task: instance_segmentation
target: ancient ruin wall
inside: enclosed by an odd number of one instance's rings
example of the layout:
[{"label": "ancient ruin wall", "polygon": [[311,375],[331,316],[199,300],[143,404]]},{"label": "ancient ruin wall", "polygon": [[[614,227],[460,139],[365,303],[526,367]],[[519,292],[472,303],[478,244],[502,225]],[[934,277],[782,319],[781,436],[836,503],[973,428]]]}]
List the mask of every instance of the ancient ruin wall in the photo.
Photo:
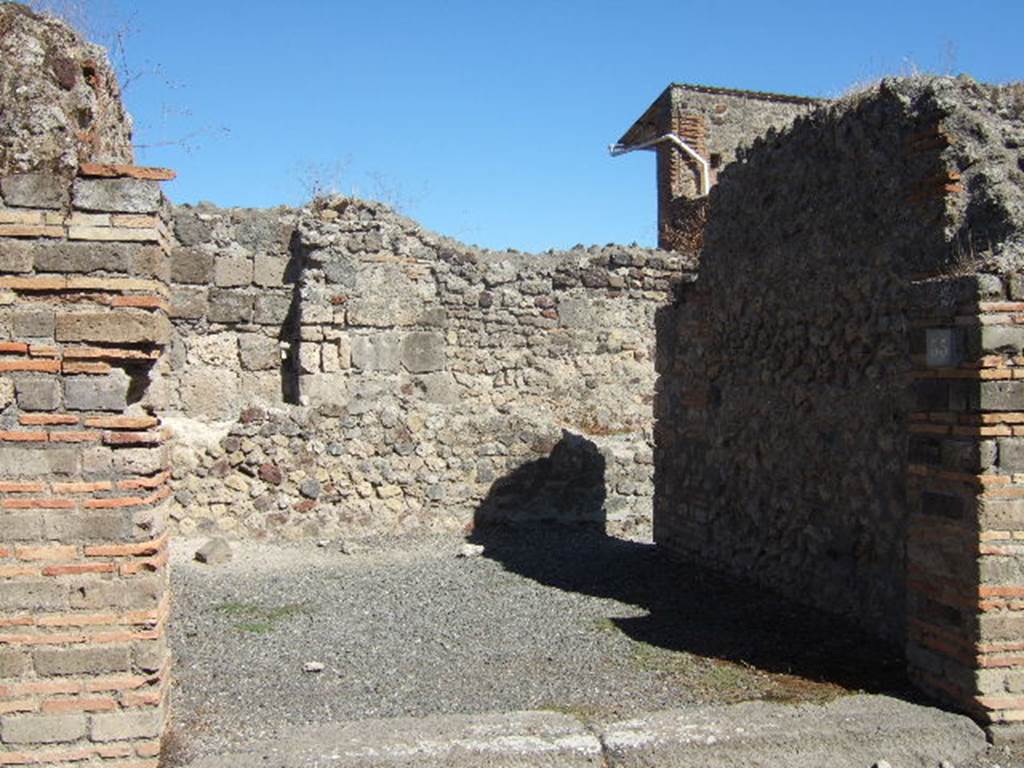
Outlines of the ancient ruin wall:
[{"label": "ancient ruin wall", "polygon": [[[894,639],[905,639],[914,679],[924,687],[990,721],[1013,720],[1012,673],[1020,658],[978,658],[1010,649],[1018,625],[1006,602],[978,601],[979,595],[1017,595],[1019,552],[1009,542],[1018,519],[1006,507],[1016,494],[1014,412],[1024,410],[1024,395],[1016,384],[1015,275],[1021,266],[1022,129],[1020,91],[979,86],[967,80],[895,80],[797,121],[788,131],[758,143],[724,173],[712,197],[699,277],[659,319],[655,540],[675,552],[850,616]],[[976,671],[990,664],[1005,667],[982,683]],[[978,510],[1000,509],[988,518]]]},{"label": "ancient ruin wall", "polygon": [[[435,235],[379,205],[337,198],[308,209],[233,210],[180,206],[174,212],[177,247],[171,257],[172,311],[176,332],[167,361],[168,422],[177,434],[174,516],[181,531],[228,531],[239,535],[321,537],[460,528],[473,520],[484,497],[514,502],[488,505],[489,514],[508,518],[607,521],[612,531],[640,533],[649,528],[652,466],[653,320],[655,311],[689,270],[687,260],[675,254],[630,247],[593,248],[535,255],[484,251]],[[588,492],[569,487],[539,491],[503,479],[526,463],[546,459],[566,433],[597,445],[603,458],[602,504],[582,503]]]},{"label": "ancient ruin wall", "polygon": [[912,407],[905,382],[911,363],[907,291],[911,276],[948,267],[957,257],[951,232],[962,229],[962,204],[945,198],[952,171],[944,145],[928,133],[950,109],[946,92],[912,84],[886,85],[879,92],[816,111],[782,134],[756,143],[741,162],[726,169],[713,193],[699,279],[664,316],[661,324],[656,535],[665,546],[857,616],[891,636],[900,637],[904,620],[907,424]]}]

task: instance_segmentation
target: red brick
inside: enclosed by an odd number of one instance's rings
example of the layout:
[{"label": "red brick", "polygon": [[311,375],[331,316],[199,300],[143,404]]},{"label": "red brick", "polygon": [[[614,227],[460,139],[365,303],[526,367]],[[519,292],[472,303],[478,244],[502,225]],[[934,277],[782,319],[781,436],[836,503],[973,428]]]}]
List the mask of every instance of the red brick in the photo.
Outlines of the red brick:
[{"label": "red brick", "polygon": [[65,347],[64,352],[65,359],[123,359],[156,360],[160,355],[160,351],[151,352],[125,348],[80,346],[78,347]]},{"label": "red brick", "polygon": [[19,418],[19,422],[24,426],[72,425],[79,423],[79,417],[71,414],[23,414]]},{"label": "red brick", "polygon": [[159,756],[162,747],[161,742],[157,740],[141,743],[135,743],[136,753],[141,757],[155,757]]},{"label": "red brick", "polygon": [[75,558],[77,555],[77,548],[72,545],[56,545],[54,546],[39,546],[35,547],[27,546],[20,546],[16,547],[16,556],[22,560],[66,560]]},{"label": "red brick", "polygon": [[29,347],[29,355],[33,357],[59,357],[60,353],[59,349],[57,347],[46,345],[38,345],[34,344]]},{"label": "red brick", "polygon": [[158,432],[114,432],[113,431],[103,433],[103,440],[104,444],[113,445],[153,445],[158,444],[163,440],[162,435]]},{"label": "red brick", "polygon": [[0,503],[0,507],[7,509],[72,509],[76,507],[76,503],[72,499],[60,498],[5,498]]},{"label": "red brick", "polygon": [[61,364],[59,360],[35,359],[22,359],[18,360],[0,360],[0,372],[7,372],[30,371],[56,373],[60,371]]},{"label": "red brick", "polygon": [[42,703],[42,712],[47,713],[109,711],[119,708],[117,703],[112,697],[78,697],[66,699],[52,699]]},{"label": "red brick", "polygon": [[85,418],[85,425],[89,427],[104,429],[146,429],[156,425],[160,422],[156,417],[148,416],[95,416]]},{"label": "red brick", "polygon": [[122,490],[137,489],[147,489],[159,487],[167,482],[171,475],[170,470],[166,470],[150,477],[143,477],[126,480],[117,481],[117,487]]},{"label": "red brick", "polygon": [[0,697],[5,699],[33,695],[48,695],[77,693],[82,689],[81,682],[66,680],[36,681],[5,684],[0,684]]},{"label": "red brick", "polygon": [[40,569],[34,567],[28,566],[0,565],[0,578],[11,578],[37,576],[41,575]]},{"label": "red brick", "polygon": [[5,276],[0,278],[0,288],[5,288],[13,290],[34,291],[48,291],[63,290],[67,284],[66,278],[54,276],[28,277],[15,277]]},{"label": "red brick", "polygon": [[47,433],[39,431],[0,431],[0,441],[27,442],[47,442]]},{"label": "red brick", "polygon": [[74,442],[78,443],[85,442],[94,442],[99,441],[102,433],[91,431],[59,431],[59,432],[49,432],[49,440],[52,442]]},{"label": "red brick", "polygon": [[7,702],[0,701],[0,714],[6,714],[24,712],[34,712],[39,710],[39,703],[34,700],[16,700]]},{"label": "red brick", "polygon": [[112,483],[109,481],[98,481],[94,482],[78,482],[54,483],[52,487],[55,493],[69,493],[73,494],[82,493],[91,493],[101,491],[107,491],[112,489]]},{"label": "red brick", "polygon": [[4,341],[0,341],[0,353],[12,353],[23,354],[27,353],[29,349],[29,345],[22,342]]},{"label": "red brick", "polygon": [[109,373],[113,368],[110,364],[103,362],[69,362],[65,361],[62,366],[62,371],[66,374],[97,374],[97,375]]},{"label": "red brick", "polygon": [[160,488],[145,498],[144,500],[146,504],[154,504],[170,496],[171,494],[171,489],[166,486]]},{"label": "red brick", "polygon": [[[39,238],[43,237],[54,238],[62,238],[65,234],[65,229],[61,226],[31,225],[12,225],[0,224],[0,237],[24,237]],[[44,288],[22,288],[22,290],[49,290]]]},{"label": "red brick", "polygon": [[1024,597],[1024,585],[1006,586],[990,586],[982,585],[978,587],[978,594],[982,597]]},{"label": "red brick", "polygon": [[21,752],[0,752],[0,765],[27,765],[36,762],[36,754]]},{"label": "red brick", "polygon": [[74,763],[85,761],[97,756],[97,752],[93,749],[89,748],[78,748],[76,749],[52,750],[33,753],[34,757],[33,763],[38,764],[43,764]]},{"label": "red brick", "polygon": [[120,496],[122,497],[102,498],[97,498],[89,499],[83,502],[83,507],[89,509],[108,509],[142,505],[146,503],[142,497],[134,496]]},{"label": "red brick", "polygon": [[78,172],[80,176],[87,177],[135,178],[136,179],[161,181],[174,179],[177,175],[173,170],[159,167],[148,167],[120,164],[83,163],[79,165]]},{"label": "red brick", "polygon": [[157,296],[114,296],[110,302],[113,307],[131,307],[147,309],[161,309],[167,311],[169,310],[169,306],[166,300]]},{"label": "red brick", "polygon": [[160,704],[163,697],[163,692],[159,689],[136,692],[125,692],[121,697],[122,704],[127,707],[156,706]]},{"label": "red brick", "polygon": [[44,567],[41,573],[45,576],[79,575],[89,573],[112,573],[117,570],[113,563],[73,563],[75,564],[57,565]]},{"label": "red brick", "polygon": [[92,678],[81,683],[82,690],[90,693],[111,691],[116,692],[138,689],[150,683],[155,678],[151,677],[135,675],[121,675],[117,676]]},{"label": "red brick", "polygon": [[45,491],[45,484],[41,483],[29,482],[0,481],[0,493],[38,493]]},{"label": "red brick", "polygon": [[[131,757],[134,752],[131,745],[127,744],[109,744],[107,745],[96,745],[96,751],[99,756],[107,759]],[[122,768],[123,764],[117,764],[115,768]]]},{"label": "red brick", "polygon": [[129,624],[154,624],[159,622],[166,615],[167,599],[165,598],[161,607],[155,610],[137,611],[130,611],[123,614],[124,621]]},{"label": "red brick", "polygon": [[167,534],[163,534],[158,539],[128,544],[85,546],[85,553],[86,557],[116,557],[150,555],[159,552],[165,545],[167,541]]},{"label": "red brick", "polygon": [[165,550],[161,554],[149,559],[123,562],[120,566],[120,573],[125,576],[134,575],[146,571],[155,571],[166,565],[169,556]]}]

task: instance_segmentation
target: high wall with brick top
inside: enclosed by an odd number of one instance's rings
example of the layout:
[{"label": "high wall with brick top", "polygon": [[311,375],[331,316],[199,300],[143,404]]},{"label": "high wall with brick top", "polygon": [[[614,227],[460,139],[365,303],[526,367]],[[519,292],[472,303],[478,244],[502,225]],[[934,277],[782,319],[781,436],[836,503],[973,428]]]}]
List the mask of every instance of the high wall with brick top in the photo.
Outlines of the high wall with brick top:
[{"label": "high wall with brick top", "polygon": [[165,637],[168,613],[166,513],[169,471],[163,431],[150,394],[150,377],[169,335],[166,288],[168,237],[159,182],[167,173],[134,167],[82,164],[75,179],[39,172],[9,175],[0,180],[0,480],[0,764],[156,765],[166,710],[169,660]]},{"label": "high wall with brick top", "polygon": [[[687,84],[671,84],[651,105],[619,140],[619,144],[630,148],[672,133],[707,161],[708,184],[713,186],[722,170],[743,157],[745,148],[758,138],[772,134],[823,102],[819,99]],[[661,141],[650,148],[657,156],[658,243],[660,248],[690,252],[700,248],[706,219],[707,199],[702,196],[700,164],[674,144]]]},{"label": "high wall with brick top", "polygon": [[712,193],[698,276],[659,317],[659,377],[655,435],[655,540],[673,552],[857,619],[880,635],[905,643],[912,679],[936,696],[998,727],[1024,716],[1021,692],[1024,567],[1020,511],[1023,395],[1020,274],[1024,265],[1024,178],[1019,151],[1024,135],[1024,106],[1019,89],[981,86],[969,80],[892,80],[855,97],[821,108],[747,150],[743,162],[726,167]]}]

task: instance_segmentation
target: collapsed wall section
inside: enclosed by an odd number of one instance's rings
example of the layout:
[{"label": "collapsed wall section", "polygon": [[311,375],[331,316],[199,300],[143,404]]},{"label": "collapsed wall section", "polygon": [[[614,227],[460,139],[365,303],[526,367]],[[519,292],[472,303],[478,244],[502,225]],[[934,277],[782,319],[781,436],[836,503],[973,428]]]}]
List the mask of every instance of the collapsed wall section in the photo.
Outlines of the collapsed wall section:
[{"label": "collapsed wall section", "polygon": [[[689,260],[676,254],[631,247],[593,248],[535,255],[483,251],[430,233],[378,204],[338,198],[305,209],[237,210],[181,206],[174,213],[179,246],[172,255],[174,338],[167,358],[170,423],[178,434],[175,518],[182,532],[228,531],[240,535],[322,537],[458,528],[473,521],[487,497],[487,515],[510,520],[555,519],[607,523],[612,530],[642,532],[650,522],[653,317],[674,281],[686,278]],[[567,433],[600,448],[604,470],[599,504],[563,476],[540,491],[508,477],[524,463],[536,461],[550,477],[550,455]]]},{"label": "collapsed wall section", "polygon": [[101,760],[108,766],[156,766],[167,705],[169,656],[165,639],[168,612],[166,512],[169,474],[164,438],[150,384],[153,367],[169,337],[166,279],[168,232],[162,218],[163,202],[157,178],[169,175],[151,169],[83,164],[75,181],[42,172],[0,178],[0,446],[0,765],[62,764]]},{"label": "collapsed wall section", "polygon": [[1021,264],[1023,110],[1019,92],[950,79],[892,81],[813,113],[749,149],[743,161],[726,169],[713,193],[699,276],[659,318],[655,541],[672,551],[858,620],[882,636],[905,642],[912,676],[924,689],[994,724],[1016,720],[1019,629],[1013,609],[1020,585],[1020,550],[1013,542],[1017,493],[1015,414],[1024,409],[1024,393],[1018,389],[1015,288]]}]

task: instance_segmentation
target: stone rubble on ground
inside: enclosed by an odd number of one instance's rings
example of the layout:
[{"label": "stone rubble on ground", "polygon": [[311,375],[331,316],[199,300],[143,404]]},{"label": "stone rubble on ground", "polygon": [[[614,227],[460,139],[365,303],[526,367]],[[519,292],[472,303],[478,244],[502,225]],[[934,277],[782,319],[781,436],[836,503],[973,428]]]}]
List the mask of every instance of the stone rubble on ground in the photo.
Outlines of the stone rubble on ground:
[{"label": "stone rubble on ground", "polygon": [[200,562],[210,565],[218,565],[230,561],[232,557],[232,551],[231,547],[225,539],[220,537],[216,537],[210,539],[195,552],[195,559]]}]

